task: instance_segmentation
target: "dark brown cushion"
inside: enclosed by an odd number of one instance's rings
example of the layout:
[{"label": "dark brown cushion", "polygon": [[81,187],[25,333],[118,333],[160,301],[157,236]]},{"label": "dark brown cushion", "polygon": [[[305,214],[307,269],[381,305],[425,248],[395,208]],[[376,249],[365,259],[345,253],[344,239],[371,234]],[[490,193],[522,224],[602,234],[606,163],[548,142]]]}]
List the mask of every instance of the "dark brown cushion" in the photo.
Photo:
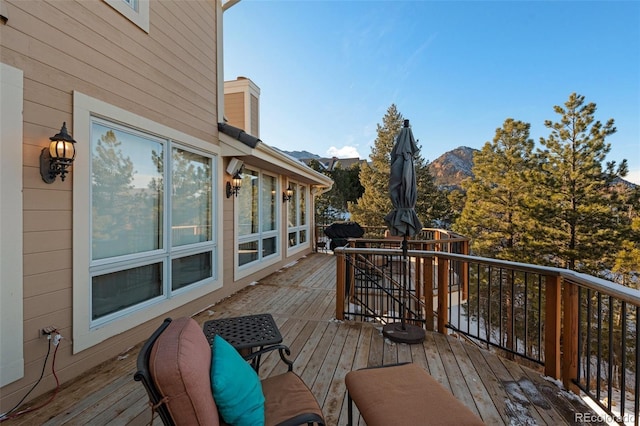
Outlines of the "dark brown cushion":
[{"label": "dark brown cushion", "polygon": [[155,343],[150,355],[149,366],[150,372],[160,393],[167,398],[167,407],[176,425],[219,425],[218,412],[212,394],[210,381],[211,349],[203,332],[196,321],[190,318],[184,317],[172,321]]},{"label": "dark brown cushion", "polygon": [[300,413],[314,413],[322,418],[322,412],[315,398],[310,390],[299,376],[292,372],[288,372],[280,375],[267,378],[262,381],[262,386],[265,398],[265,410],[266,426],[274,425],[278,424],[295,416]]},{"label": "dark brown cushion", "polygon": [[483,425],[482,420],[457,399],[422,368],[414,364],[406,364],[393,366],[358,370],[347,373],[345,381],[350,395],[368,426],[386,426],[395,424],[414,425]]}]

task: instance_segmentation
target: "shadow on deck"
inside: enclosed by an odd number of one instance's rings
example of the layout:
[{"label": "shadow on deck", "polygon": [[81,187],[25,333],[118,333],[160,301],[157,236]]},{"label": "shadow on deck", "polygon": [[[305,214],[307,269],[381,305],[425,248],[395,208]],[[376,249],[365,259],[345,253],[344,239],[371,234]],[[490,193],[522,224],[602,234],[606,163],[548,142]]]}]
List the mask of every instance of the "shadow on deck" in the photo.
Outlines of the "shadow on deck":
[{"label": "shadow on deck", "polygon": [[[335,258],[328,254],[313,254],[243,290],[193,318],[201,324],[210,319],[270,312],[277,322],[286,344],[291,348],[294,369],[310,387],[322,406],[328,425],[345,425],[347,417],[346,391],[343,378],[351,370],[400,362],[413,362],[422,366],[436,379],[489,425],[532,424],[586,424],[579,419],[598,418],[578,397],[559,388],[556,383],[545,379],[537,372],[450,336],[427,332],[425,343],[414,345],[394,344],[383,338],[379,324],[335,321]],[[146,394],[141,384],[132,380],[140,344],[121,356],[64,385],[52,403],[42,409],[4,423],[8,425],[45,424],[145,425],[149,423],[151,415]],[[277,354],[262,360],[261,377],[284,372],[284,365],[278,362]],[[51,396],[45,395],[29,405],[37,405]],[[385,392],[382,383],[380,388],[371,392]],[[157,416],[153,424],[162,424]]]}]

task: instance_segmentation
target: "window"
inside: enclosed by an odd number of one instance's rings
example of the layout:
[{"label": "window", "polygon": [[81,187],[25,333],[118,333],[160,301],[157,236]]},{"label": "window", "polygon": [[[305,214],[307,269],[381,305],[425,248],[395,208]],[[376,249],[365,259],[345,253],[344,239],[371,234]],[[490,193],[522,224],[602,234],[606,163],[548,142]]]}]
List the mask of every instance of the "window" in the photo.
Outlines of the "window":
[{"label": "window", "polygon": [[146,32],[149,33],[149,0],[103,0],[114,9]]},{"label": "window", "polygon": [[73,101],[73,134],[75,139],[84,142],[85,149],[78,149],[73,169],[73,352],[77,353],[223,287],[219,266],[222,262],[221,241],[222,216],[218,212],[217,180],[220,161],[219,146],[75,91]]},{"label": "window", "polygon": [[[176,291],[213,278],[212,203],[212,157],[181,146],[176,142],[94,117],[91,126],[91,320],[96,323],[115,315],[122,315],[127,309],[157,298],[168,298]],[[168,222],[170,232],[163,232]]]},{"label": "window", "polygon": [[307,220],[307,205],[308,187],[304,185],[290,182],[290,185],[293,190],[293,194],[291,199],[288,203],[288,247],[295,247],[308,244],[308,230],[309,226]]},{"label": "window", "polygon": [[236,200],[238,243],[238,266],[243,267],[274,258],[278,253],[277,202],[276,204],[277,182],[277,177],[255,170],[244,169],[241,189]]}]

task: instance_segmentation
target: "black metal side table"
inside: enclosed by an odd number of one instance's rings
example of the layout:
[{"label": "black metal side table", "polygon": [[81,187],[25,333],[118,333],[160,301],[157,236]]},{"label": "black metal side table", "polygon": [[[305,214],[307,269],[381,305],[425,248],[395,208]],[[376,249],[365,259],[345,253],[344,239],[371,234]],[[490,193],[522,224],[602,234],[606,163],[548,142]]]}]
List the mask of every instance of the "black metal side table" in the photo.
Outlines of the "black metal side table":
[{"label": "black metal side table", "polygon": [[289,355],[289,349],[285,346],[280,344],[283,339],[281,334],[271,314],[260,314],[253,315],[218,319],[207,321],[203,324],[203,331],[210,344],[212,343],[215,335],[219,335],[233,346],[246,359],[250,360],[254,369],[258,372],[260,364],[260,359],[262,354],[274,349],[280,349],[282,358],[283,349]]}]

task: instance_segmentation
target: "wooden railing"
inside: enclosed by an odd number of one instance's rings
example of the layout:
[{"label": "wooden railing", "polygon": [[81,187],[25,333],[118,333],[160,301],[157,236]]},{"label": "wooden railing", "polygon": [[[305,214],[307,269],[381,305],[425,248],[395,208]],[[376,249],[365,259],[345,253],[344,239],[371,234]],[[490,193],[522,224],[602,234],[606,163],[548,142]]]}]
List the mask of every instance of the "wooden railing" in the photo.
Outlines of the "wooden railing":
[{"label": "wooden railing", "polygon": [[[640,342],[640,291],[587,275],[568,270],[471,256],[460,253],[468,249],[468,240],[455,239],[424,241],[409,241],[409,314],[405,319],[442,333],[454,332],[480,344],[502,351],[505,356],[522,359],[540,365],[545,375],[562,381],[565,387],[576,392],[580,389],[616,419],[637,424],[640,393],[640,360],[638,350]],[[402,283],[392,265],[402,256],[399,248],[392,248],[388,240],[350,239],[350,247],[336,248],[337,276],[336,318],[385,322],[397,319],[397,315],[386,315],[380,309],[395,313],[399,312]],[[384,294],[383,304],[366,292]],[[376,306],[363,306],[372,301]]]}]

